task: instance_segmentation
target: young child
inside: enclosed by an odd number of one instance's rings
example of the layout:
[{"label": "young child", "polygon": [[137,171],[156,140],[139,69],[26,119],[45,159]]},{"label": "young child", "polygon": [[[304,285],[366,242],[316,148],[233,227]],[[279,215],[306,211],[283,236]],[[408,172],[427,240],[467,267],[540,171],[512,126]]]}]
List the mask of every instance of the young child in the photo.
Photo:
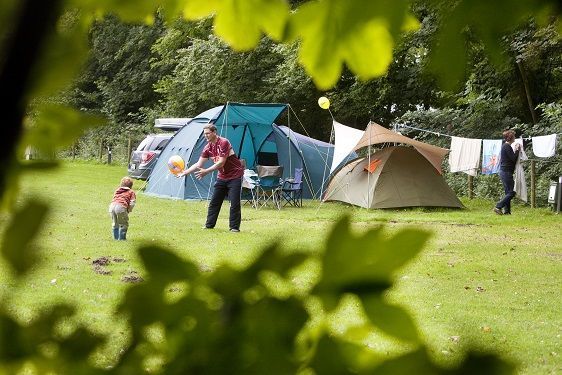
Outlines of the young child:
[{"label": "young child", "polygon": [[129,219],[129,213],[132,211],[136,201],[136,197],[135,192],[131,189],[133,185],[132,179],[128,177],[123,177],[120,184],[120,187],[116,189],[109,207],[109,212],[112,219],[113,234],[114,240],[126,240],[126,234],[128,229]]}]

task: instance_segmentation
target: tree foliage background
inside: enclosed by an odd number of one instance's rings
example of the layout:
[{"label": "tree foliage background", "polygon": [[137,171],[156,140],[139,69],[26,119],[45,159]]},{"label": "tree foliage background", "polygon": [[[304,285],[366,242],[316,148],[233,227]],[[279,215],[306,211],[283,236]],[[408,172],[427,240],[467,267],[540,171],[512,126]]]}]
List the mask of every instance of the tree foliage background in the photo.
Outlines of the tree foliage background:
[{"label": "tree foliage background", "polygon": [[[84,68],[64,97],[74,107],[105,115],[110,125],[91,132],[71,151],[83,157],[96,157],[101,141],[108,145],[124,145],[129,137],[138,142],[158,117],[191,117],[209,108],[229,101],[290,103],[299,120],[290,125],[303,133],[300,122],[311,136],[328,141],[331,133],[331,116],[315,104],[319,96],[327,95],[332,103],[331,111],[339,122],[361,129],[371,120],[389,126],[403,124],[455,136],[498,140],[505,128],[514,128],[525,137],[561,132],[562,49],[556,8],[547,2],[541,6],[528,1],[506,13],[502,3],[491,8],[487,5],[433,1],[400,2],[392,6],[353,1],[345,5],[337,1],[260,4],[287,23],[273,32],[256,21],[264,36],[253,26],[245,25],[247,14],[231,19],[206,17],[193,21],[211,10],[186,6],[187,19],[173,17],[164,7],[154,11],[151,24],[128,23],[111,14],[97,19],[89,30],[90,52]],[[539,203],[544,203],[549,182],[561,173],[560,163],[540,162],[537,169]],[[498,184],[494,177],[476,178],[476,193],[487,198],[496,193],[490,187]],[[409,135],[447,148],[446,138],[438,138],[422,132],[402,129]],[[448,181],[460,195],[467,192],[463,176],[451,175]],[[501,22],[473,12],[491,13],[501,8],[506,17]],[[225,38],[222,29],[230,27],[238,31]],[[379,27],[378,20],[387,18],[389,27]],[[126,159],[127,153],[121,152],[120,159]],[[312,11],[315,17],[305,16]]]},{"label": "tree foliage background", "polygon": [[[41,2],[12,0],[0,2],[0,98],[5,114],[5,131],[0,141],[0,191],[4,209],[11,209],[11,222],[4,234],[1,253],[16,275],[25,275],[37,260],[31,243],[49,212],[45,203],[31,201],[15,206],[18,175],[42,168],[56,168],[56,160],[21,163],[22,148],[30,144],[46,154],[73,146],[87,156],[100,140],[108,145],[122,141],[125,135],[148,132],[155,117],[187,117],[225,101],[288,101],[314,138],[327,139],[331,119],[315,105],[319,94],[330,96],[337,120],[362,129],[369,119],[388,125],[402,123],[459,136],[491,138],[508,126],[533,135],[560,132],[562,81],[560,3],[554,0],[509,2],[484,0],[368,1],[207,0],[138,2],[79,0]],[[30,325],[22,326],[7,313],[0,314],[0,353],[2,371],[12,374],[31,364],[39,373],[139,373],[148,369],[169,373],[218,372],[228,366],[235,372],[312,371],[319,373],[406,373],[414,367],[429,373],[511,372],[511,366],[489,354],[469,354],[458,369],[443,369],[431,362],[407,312],[385,301],[383,293],[392,283],[392,272],[420,251],[429,234],[419,231],[405,231],[387,240],[378,228],[356,239],[344,218],[335,228],[319,261],[324,272],[314,287],[303,295],[280,296],[263,284],[260,274],[271,272],[282,280],[289,270],[306,260],[303,255],[281,255],[275,245],[245,271],[222,269],[208,277],[162,248],[138,249],[149,275],[147,282],[129,289],[119,311],[129,317],[133,338],[115,367],[104,371],[88,361],[89,355],[105,340],[81,326],[66,336],[56,331],[56,323],[72,314],[72,306],[60,305],[45,311]],[[409,345],[412,350],[390,361],[372,357],[359,346],[332,338],[307,315],[307,303],[319,303],[329,312],[345,294],[361,301],[368,322]],[[190,286],[185,297],[171,304],[164,300],[163,287],[178,280]],[[162,332],[164,345],[150,341],[144,332],[151,327]],[[560,165],[541,167],[545,179],[560,174]],[[272,323],[258,317],[273,316]]]}]

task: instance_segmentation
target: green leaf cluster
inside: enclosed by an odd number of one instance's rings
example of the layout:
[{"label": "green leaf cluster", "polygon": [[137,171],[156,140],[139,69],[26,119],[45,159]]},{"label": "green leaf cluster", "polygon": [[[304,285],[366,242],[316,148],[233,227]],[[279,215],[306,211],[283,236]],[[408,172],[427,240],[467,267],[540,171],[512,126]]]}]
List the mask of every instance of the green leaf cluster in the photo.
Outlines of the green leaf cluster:
[{"label": "green leaf cluster", "polygon": [[[490,354],[471,354],[455,369],[444,369],[431,360],[410,314],[400,306],[387,302],[383,292],[391,287],[399,270],[421,252],[430,234],[421,230],[406,229],[389,236],[381,226],[358,235],[352,232],[349,218],[344,217],[334,227],[329,236],[324,250],[315,255],[287,251],[276,244],[270,246],[247,268],[239,270],[224,265],[210,273],[201,271],[192,263],[161,247],[149,246],[139,248],[138,253],[146,271],[145,280],[129,288],[119,304],[117,313],[126,317],[131,333],[129,342],[112,368],[100,369],[89,358],[108,338],[102,335],[95,335],[85,327],[72,327],[61,332],[60,325],[72,316],[72,306],[59,305],[40,312],[30,323],[18,323],[6,313],[1,314],[0,331],[0,355],[3,371],[16,371],[30,366],[41,373],[48,371],[60,373],[116,373],[120,374],[157,373],[271,373],[286,374],[312,371],[319,374],[364,373],[398,374],[407,373],[413,369],[425,369],[424,373],[446,374],[480,372],[487,374],[510,374],[513,366]],[[407,344],[402,355],[391,357],[367,349],[344,334],[336,336],[331,334],[324,319],[349,295],[359,299],[366,316],[366,330],[378,329],[394,340]],[[33,203],[22,209],[4,235],[2,254],[7,262],[21,274],[30,268],[21,260],[33,253],[29,246],[46,216],[45,205]],[[302,292],[291,286],[290,276],[295,269],[310,261],[318,261],[321,266],[321,277],[310,290]],[[317,298],[324,304],[323,312],[310,310]],[[22,235],[15,230],[16,226],[25,228],[27,241],[21,242]],[[277,282],[287,285],[289,290],[279,294]]]},{"label": "green leaf cluster", "polygon": [[0,372],[10,374],[26,372],[41,373],[79,374],[96,373],[102,372],[92,367],[88,362],[88,357],[96,347],[104,343],[105,338],[101,337],[82,325],[78,326],[69,334],[62,333],[59,326],[72,317],[74,309],[71,305],[59,304],[42,311],[40,316],[35,319],[30,323],[20,323],[4,311],[7,306],[2,306],[0,313]]}]

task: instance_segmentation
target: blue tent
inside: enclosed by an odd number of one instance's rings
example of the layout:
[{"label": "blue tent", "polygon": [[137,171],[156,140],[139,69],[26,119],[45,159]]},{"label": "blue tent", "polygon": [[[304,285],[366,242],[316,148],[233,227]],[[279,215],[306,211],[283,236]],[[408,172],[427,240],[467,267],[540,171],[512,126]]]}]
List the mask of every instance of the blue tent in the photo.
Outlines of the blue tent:
[{"label": "blue tent", "polygon": [[303,198],[320,198],[329,176],[329,171],[333,154],[333,145],[299,134],[284,126],[279,126],[274,123],[288,108],[288,104],[259,104],[227,103],[226,105],[213,108],[198,115],[176,133],[162,152],[149,178],[145,193],[154,196],[181,199],[210,199],[211,188],[216,178],[216,173],[205,176],[202,180],[197,180],[193,174],[178,179],[168,171],[167,162],[171,156],[178,155],[183,158],[187,166],[197,162],[206,143],[203,133],[203,127],[210,122],[216,124],[218,134],[230,141],[238,157],[245,160],[247,168],[252,168],[258,165],[282,165],[284,169],[284,178],[292,176],[295,168],[303,168]]}]

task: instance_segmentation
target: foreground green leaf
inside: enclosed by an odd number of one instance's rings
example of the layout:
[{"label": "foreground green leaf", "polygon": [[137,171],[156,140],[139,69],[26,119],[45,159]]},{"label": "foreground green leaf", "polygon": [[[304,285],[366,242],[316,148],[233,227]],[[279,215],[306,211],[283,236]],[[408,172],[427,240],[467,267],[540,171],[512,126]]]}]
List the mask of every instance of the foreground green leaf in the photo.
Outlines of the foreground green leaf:
[{"label": "foreground green leaf", "polygon": [[187,2],[184,15],[189,19],[196,19],[216,14],[214,22],[215,28],[215,33],[228,43],[234,49],[240,51],[246,51],[256,47],[263,32],[275,40],[281,39],[289,14],[289,6],[285,0],[219,0],[211,1],[200,0]]},{"label": "foreground green leaf", "polygon": [[4,258],[16,273],[18,275],[22,275],[28,271],[37,261],[38,256],[35,248],[32,244],[43,225],[48,212],[48,205],[37,201],[29,201],[26,205],[15,212],[4,234],[2,243],[1,252]]},{"label": "foreground green leaf", "polygon": [[390,335],[401,340],[416,343],[420,341],[416,326],[413,320],[407,312],[399,306],[387,304],[380,296],[374,295],[359,295],[366,313],[371,322],[378,328]]},{"label": "foreground green leaf", "polygon": [[331,88],[339,80],[344,63],[360,78],[364,80],[384,75],[392,59],[392,51],[397,37],[404,25],[409,28],[416,27],[412,17],[408,12],[408,1],[403,0],[391,2],[382,1],[366,2],[359,0],[338,1],[334,0],[325,0],[314,2],[308,2],[298,8],[289,21],[288,30],[288,38],[299,38],[302,42],[298,58],[319,89]]},{"label": "foreground green leaf", "polygon": [[323,270],[322,277],[315,290],[337,293],[345,292],[360,293],[368,291],[374,292],[386,289],[390,284],[396,270],[405,264],[421,251],[429,237],[429,233],[421,230],[405,229],[388,239],[383,237],[382,228],[371,229],[361,236],[356,236],[351,233],[349,226],[349,218],[344,218],[338,222],[328,239],[326,253],[323,259]]},{"label": "foreground green leaf", "polygon": [[470,353],[468,357],[457,367],[452,369],[445,369],[438,366],[432,362],[427,353],[427,349],[421,349],[387,361],[373,370],[370,374],[378,374],[382,375],[391,374],[405,375],[414,373],[442,375],[466,375],[471,374],[494,375],[506,375],[513,374],[515,369],[513,365],[502,360],[498,357],[486,354],[478,354]]},{"label": "foreground green leaf", "polygon": [[61,304],[52,307],[45,311],[28,325],[22,325],[4,313],[0,313],[0,369],[0,373],[17,373],[30,365],[35,368],[41,373],[51,373],[70,374],[74,373],[87,374],[100,373],[100,370],[90,366],[87,358],[106,340],[100,335],[95,334],[83,326],[78,326],[70,335],[66,336],[57,333],[57,324],[72,317],[75,312],[73,306]]}]

